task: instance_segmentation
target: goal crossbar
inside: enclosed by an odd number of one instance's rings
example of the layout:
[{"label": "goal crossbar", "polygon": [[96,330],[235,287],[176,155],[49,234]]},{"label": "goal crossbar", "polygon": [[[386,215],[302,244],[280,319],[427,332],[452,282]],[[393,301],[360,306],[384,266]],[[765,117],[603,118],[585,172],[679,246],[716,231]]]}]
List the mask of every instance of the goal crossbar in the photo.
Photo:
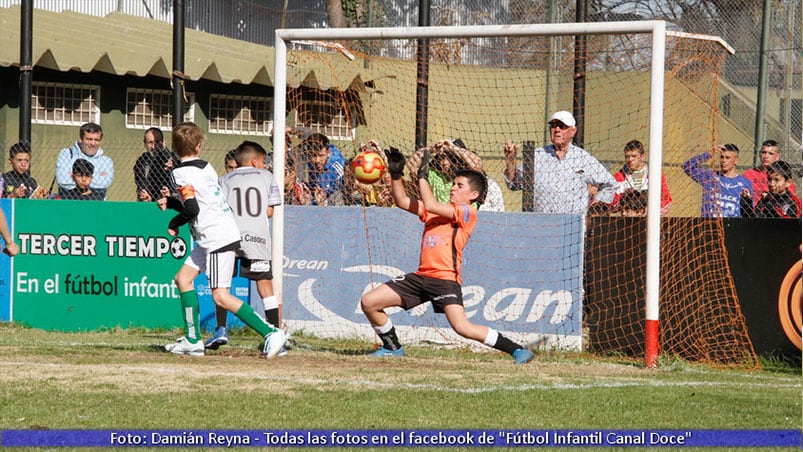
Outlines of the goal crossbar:
[{"label": "goal crossbar", "polygon": [[334,40],[373,39],[407,39],[430,38],[518,37],[529,36],[554,36],[628,33],[655,33],[658,28],[665,29],[665,21],[621,21],[617,22],[589,23],[535,24],[455,26],[378,28],[302,29],[278,29],[275,33],[278,42],[321,39]]}]

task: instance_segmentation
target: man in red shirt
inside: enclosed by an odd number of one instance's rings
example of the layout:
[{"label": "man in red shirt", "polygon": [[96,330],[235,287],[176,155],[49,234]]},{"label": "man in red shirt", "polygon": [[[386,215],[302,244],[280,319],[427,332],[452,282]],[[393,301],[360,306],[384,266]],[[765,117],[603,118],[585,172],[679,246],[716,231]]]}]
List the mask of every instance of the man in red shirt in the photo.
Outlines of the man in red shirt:
[{"label": "man in red shirt", "polygon": [[[771,164],[782,159],[779,144],[774,140],[767,140],[762,143],[760,151],[760,166],[746,170],[742,175],[751,181],[753,188],[753,198],[754,207],[770,190],[768,184],[768,169]],[[789,190],[792,193],[796,193],[796,187],[792,181]]]}]

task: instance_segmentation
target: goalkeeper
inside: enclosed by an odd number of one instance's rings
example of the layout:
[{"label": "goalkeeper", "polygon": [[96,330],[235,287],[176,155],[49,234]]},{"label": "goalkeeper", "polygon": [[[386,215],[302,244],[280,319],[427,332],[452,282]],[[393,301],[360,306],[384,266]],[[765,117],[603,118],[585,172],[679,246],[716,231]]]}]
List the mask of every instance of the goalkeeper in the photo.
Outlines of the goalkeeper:
[{"label": "goalkeeper", "polygon": [[449,204],[437,202],[427,180],[429,165],[429,151],[425,150],[416,174],[421,196],[421,201],[407,196],[402,180],[405,158],[399,150],[392,148],[386,152],[391,180],[391,192],[396,205],[409,212],[418,215],[424,226],[418,271],[395,278],[363,295],[360,306],[382,342],[382,347],[370,355],[376,357],[402,357],[404,353],[391,320],[385,312],[384,308],[399,307],[408,310],[430,301],[435,312],[444,314],[455,332],[464,337],[475,340],[512,355],[516,364],[523,364],[533,360],[532,352],[502,335],[494,329],[471,323],[465,314],[461,286],[461,270],[462,252],[477,222],[477,209],[472,203],[482,204],[487,190],[487,180],[482,173],[472,170],[461,170],[456,173],[450,195]]}]

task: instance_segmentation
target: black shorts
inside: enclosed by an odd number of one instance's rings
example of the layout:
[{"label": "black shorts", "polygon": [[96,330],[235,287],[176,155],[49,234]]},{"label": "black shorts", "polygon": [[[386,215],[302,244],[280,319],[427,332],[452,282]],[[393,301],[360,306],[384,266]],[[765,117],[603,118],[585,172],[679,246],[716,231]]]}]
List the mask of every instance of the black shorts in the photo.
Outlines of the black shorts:
[{"label": "black shorts", "polygon": [[272,266],[270,260],[253,260],[239,256],[235,265],[235,277],[236,275],[238,265],[239,267],[240,276],[252,280],[272,280]]},{"label": "black shorts", "polygon": [[400,295],[402,302],[401,307],[405,310],[409,310],[417,306],[431,301],[435,313],[443,313],[443,306],[454,304],[463,305],[462,292],[461,286],[456,282],[419,275],[415,273],[408,273],[387,282],[386,285],[395,292]]}]

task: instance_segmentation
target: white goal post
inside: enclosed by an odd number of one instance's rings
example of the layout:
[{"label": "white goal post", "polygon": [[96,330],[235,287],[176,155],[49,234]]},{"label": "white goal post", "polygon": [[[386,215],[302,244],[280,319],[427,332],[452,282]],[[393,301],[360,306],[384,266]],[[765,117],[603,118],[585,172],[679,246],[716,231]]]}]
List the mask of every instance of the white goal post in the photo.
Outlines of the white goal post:
[{"label": "white goal post", "polygon": [[[294,29],[278,29],[275,34],[275,63],[273,125],[275,131],[285,130],[288,87],[288,44],[295,41],[322,41],[451,38],[562,36],[618,34],[647,34],[651,36],[651,55],[648,146],[650,153],[648,172],[652,175],[661,175],[663,159],[664,99],[666,37],[673,32],[667,32],[665,21],[634,21],[628,22],[544,24],[473,26],[445,26],[388,28]],[[661,177],[650,177],[648,186],[645,319],[645,358],[648,368],[656,365],[658,350],[659,289],[661,208]],[[283,299],[284,224],[284,208],[280,206],[275,209],[272,236],[273,284],[279,299]],[[284,133],[278,132],[273,135],[274,152],[273,157],[274,176],[279,186],[283,186],[286,157]]]}]

